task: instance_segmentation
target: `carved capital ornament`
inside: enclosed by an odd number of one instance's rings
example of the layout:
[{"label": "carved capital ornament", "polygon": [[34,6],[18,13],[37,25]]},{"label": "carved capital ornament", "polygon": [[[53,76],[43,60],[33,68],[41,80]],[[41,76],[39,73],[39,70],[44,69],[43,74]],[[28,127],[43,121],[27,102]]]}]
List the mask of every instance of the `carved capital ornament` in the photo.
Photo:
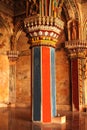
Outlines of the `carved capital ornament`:
[{"label": "carved capital ornament", "polygon": [[46,45],[55,47],[57,41],[59,36],[61,33],[61,32],[63,29],[64,24],[63,21],[58,18],[57,18],[46,16],[40,17],[42,16],[38,16],[34,17],[30,17],[25,19],[24,23],[26,30],[26,31],[29,35],[29,40],[31,41],[32,45],[33,46],[42,45]]}]

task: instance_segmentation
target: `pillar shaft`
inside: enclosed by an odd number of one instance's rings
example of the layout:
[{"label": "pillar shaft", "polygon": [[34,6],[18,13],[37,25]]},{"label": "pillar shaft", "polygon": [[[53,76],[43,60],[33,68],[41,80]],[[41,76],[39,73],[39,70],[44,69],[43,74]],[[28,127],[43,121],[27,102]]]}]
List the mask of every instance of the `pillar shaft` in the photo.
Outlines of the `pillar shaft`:
[{"label": "pillar shaft", "polygon": [[33,110],[32,112],[33,116],[32,114],[33,117],[32,117],[34,121],[36,120],[44,122],[49,122],[51,121],[51,117],[56,116],[56,93],[55,76],[55,49],[51,47],[41,46],[43,47],[33,47],[32,50],[32,75],[33,73],[32,77],[32,81],[33,79],[32,84],[33,82],[32,86],[33,90],[32,88],[33,99],[32,101],[33,105],[32,103]]},{"label": "pillar shaft", "polygon": [[72,111],[82,111],[84,103],[84,84],[85,72],[84,68],[85,69],[84,63],[85,59],[85,51],[87,47],[86,42],[85,42],[78,40],[76,40],[72,41],[74,40],[66,42],[66,48],[68,48],[69,55],[71,64],[71,79],[72,95]]},{"label": "pillar shaft", "polygon": [[75,111],[82,111],[84,105],[85,99],[84,98],[85,96],[84,93],[85,95],[84,90],[84,86],[85,88],[84,83],[85,75],[84,64],[84,60],[86,59],[82,58],[73,58],[75,59],[71,59],[71,75],[72,89],[72,110]]},{"label": "pillar shaft", "polygon": [[16,60],[17,62],[19,52],[17,51],[8,51],[7,53],[9,61],[9,101],[10,105],[11,105],[15,106],[16,100]]},{"label": "pillar shaft", "polygon": [[78,80],[78,59],[76,58],[74,59],[72,59],[71,62],[71,75],[72,89],[72,109],[73,111],[77,110],[78,112],[79,108],[79,92],[78,83],[79,85]]}]

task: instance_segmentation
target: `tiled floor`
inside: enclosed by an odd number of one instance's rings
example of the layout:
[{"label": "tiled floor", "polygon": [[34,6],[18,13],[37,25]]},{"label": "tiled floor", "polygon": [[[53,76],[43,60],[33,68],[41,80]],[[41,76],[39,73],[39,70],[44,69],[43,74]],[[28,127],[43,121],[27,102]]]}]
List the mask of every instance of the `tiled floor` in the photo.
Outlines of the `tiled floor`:
[{"label": "tiled floor", "polygon": [[82,112],[84,113],[73,112],[75,113],[69,112],[58,112],[61,114],[66,115],[66,119],[67,119],[65,124],[53,124],[39,125],[35,123],[32,123],[30,120],[30,113],[29,109],[18,109],[4,108],[0,108],[0,130],[87,130],[87,113]]}]

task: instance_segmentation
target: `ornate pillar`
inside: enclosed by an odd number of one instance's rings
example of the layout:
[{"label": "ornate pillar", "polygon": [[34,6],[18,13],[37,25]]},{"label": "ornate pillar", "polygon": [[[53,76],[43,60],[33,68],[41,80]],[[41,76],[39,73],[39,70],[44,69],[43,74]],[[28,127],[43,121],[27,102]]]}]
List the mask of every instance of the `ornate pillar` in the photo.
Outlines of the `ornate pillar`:
[{"label": "ornate pillar", "polygon": [[9,60],[9,104],[10,106],[14,106],[16,102],[16,61],[18,58],[18,51],[8,51],[7,53]]},{"label": "ornate pillar", "polygon": [[56,116],[56,92],[55,73],[55,48],[57,41],[58,38],[63,28],[63,23],[60,19],[52,17],[47,16],[40,17],[42,16],[31,16],[33,17],[26,18],[24,22],[25,24],[26,31],[28,35],[30,44],[31,44],[32,56],[32,121],[40,121],[44,123],[51,122],[52,118]]},{"label": "ornate pillar", "polygon": [[72,111],[81,111],[83,107],[84,103],[84,97],[85,99],[84,94],[85,94],[84,90],[84,86],[85,72],[85,51],[87,48],[86,42],[78,40],[74,40],[72,41],[68,41],[65,43],[65,47],[68,49],[70,61],[71,67],[71,79],[72,95]]},{"label": "ornate pillar", "polygon": [[28,35],[30,45],[31,43],[32,57],[32,121],[40,121],[44,123],[51,122],[52,117],[56,116],[56,92],[55,73],[55,47],[59,36],[63,28],[64,24],[60,19],[61,15],[62,7],[64,0],[61,0],[61,2],[55,1],[51,0],[45,1],[46,0],[34,1],[33,0],[29,1],[27,0],[26,3],[26,17],[27,17],[24,21],[26,32]]}]

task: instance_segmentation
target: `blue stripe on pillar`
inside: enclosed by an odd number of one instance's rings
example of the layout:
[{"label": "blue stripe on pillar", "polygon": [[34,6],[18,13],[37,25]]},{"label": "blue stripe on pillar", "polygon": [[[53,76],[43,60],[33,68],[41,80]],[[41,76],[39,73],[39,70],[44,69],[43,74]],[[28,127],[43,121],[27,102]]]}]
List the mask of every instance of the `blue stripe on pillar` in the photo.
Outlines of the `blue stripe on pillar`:
[{"label": "blue stripe on pillar", "polygon": [[40,58],[41,56],[40,51],[40,47],[34,47],[33,50],[34,48],[33,54],[34,52],[33,61],[33,120],[36,121],[40,121],[41,119],[41,70],[40,65],[41,63]]},{"label": "blue stripe on pillar", "polygon": [[51,48],[51,87],[52,101],[52,117],[56,116],[56,89],[55,76],[55,49],[53,48]]}]

